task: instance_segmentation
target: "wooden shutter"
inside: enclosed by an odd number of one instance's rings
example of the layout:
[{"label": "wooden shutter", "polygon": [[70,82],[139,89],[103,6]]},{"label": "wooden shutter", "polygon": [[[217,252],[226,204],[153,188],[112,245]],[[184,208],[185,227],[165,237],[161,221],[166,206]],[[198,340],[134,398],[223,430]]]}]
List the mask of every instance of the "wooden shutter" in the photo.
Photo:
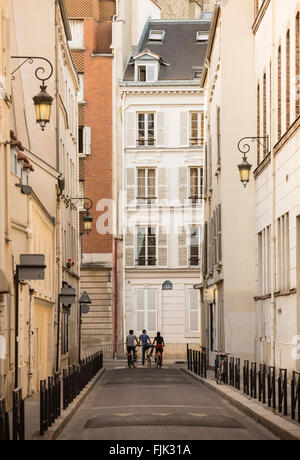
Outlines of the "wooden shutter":
[{"label": "wooden shutter", "polygon": [[178,247],[179,255],[178,253],[179,262],[179,266],[183,267],[187,267],[188,265],[188,253],[187,234],[186,230],[183,226],[179,229],[178,242]]},{"label": "wooden shutter", "polygon": [[85,128],[84,126],[84,132],[83,134],[84,138],[84,151],[85,155],[90,155],[91,153],[91,127],[86,126]]},{"label": "wooden shutter", "polygon": [[145,292],[147,292],[147,323],[146,327],[148,331],[148,332],[152,332],[152,333],[157,331],[157,289],[149,289]]},{"label": "wooden shutter", "polygon": [[218,235],[218,264],[222,264],[222,211],[221,204],[219,204],[217,210],[218,223],[217,227]]},{"label": "wooden shutter", "polygon": [[161,267],[167,267],[168,263],[168,240],[167,229],[163,227],[159,227],[159,232],[157,240],[158,242],[158,266]]},{"label": "wooden shutter", "polygon": [[194,289],[189,289],[189,332],[191,333],[196,332],[194,333],[199,333],[200,331],[200,308],[199,291]]},{"label": "wooden shutter", "polygon": [[165,168],[159,168],[158,171],[158,197],[159,201],[166,200],[167,198],[167,169]]},{"label": "wooden shutter", "polygon": [[135,265],[135,260],[134,241],[134,234],[132,233],[127,229],[126,235],[125,238],[125,263],[126,267],[134,267]]},{"label": "wooden shutter", "polygon": [[127,112],[126,117],[126,130],[127,134],[126,139],[126,146],[129,148],[135,148],[136,146],[135,124],[135,116],[136,116],[134,112]]},{"label": "wooden shutter", "polygon": [[187,176],[188,168],[186,167],[179,167],[179,176],[178,180],[179,184],[179,200],[183,203],[187,200],[188,196],[187,192],[188,182]]},{"label": "wooden shutter", "polygon": [[144,289],[136,289],[135,293],[136,313],[136,327],[137,331],[141,332],[146,326],[145,324],[146,318],[146,297],[145,295],[146,293]]},{"label": "wooden shutter", "polygon": [[126,181],[127,201],[127,206],[131,204],[131,205],[134,204],[135,198],[135,169],[133,168],[127,168],[126,173]]},{"label": "wooden shutter", "polygon": [[165,145],[165,113],[163,112],[157,112],[156,118],[157,122],[157,131],[156,137],[157,135],[156,141],[157,147],[164,147]]},{"label": "wooden shutter", "polygon": [[207,240],[207,222],[205,222],[204,225],[204,232],[202,250],[202,258],[203,256],[202,263],[203,276],[204,278],[207,274],[207,254],[208,250],[207,245],[208,241]]},{"label": "wooden shutter", "polygon": [[180,112],[180,145],[183,147],[188,147],[189,145],[189,113],[187,112]]}]

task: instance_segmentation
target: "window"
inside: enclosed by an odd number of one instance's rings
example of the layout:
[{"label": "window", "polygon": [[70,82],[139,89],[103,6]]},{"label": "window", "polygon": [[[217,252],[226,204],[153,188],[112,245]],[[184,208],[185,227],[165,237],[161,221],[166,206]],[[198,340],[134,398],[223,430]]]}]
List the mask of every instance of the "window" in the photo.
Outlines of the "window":
[{"label": "window", "polygon": [[138,168],[137,173],[138,184],[137,185],[138,190],[137,197],[139,203],[141,204],[146,203],[151,204],[156,198],[156,170],[153,168]]},{"label": "window", "polygon": [[200,330],[200,304],[199,291],[192,288],[191,288],[189,289],[188,290],[188,323],[187,332],[190,333],[194,333],[199,334]]},{"label": "window", "polygon": [[84,144],[83,140],[84,132],[84,127],[80,126],[79,125],[78,132],[78,152],[79,154],[83,154],[84,152]]},{"label": "window", "polygon": [[296,72],[296,119],[300,114],[300,12],[298,12],[296,17],[295,32],[295,56],[296,64],[295,68]]},{"label": "window", "polygon": [[281,46],[279,46],[278,51],[278,71],[277,69],[278,75],[278,89],[277,93],[278,97],[277,102],[277,115],[278,121],[277,119],[278,133],[278,139],[280,139],[282,134],[281,121],[281,109],[282,89],[282,75],[281,71],[282,61],[281,50]]},{"label": "window", "polygon": [[17,174],[17,156],[18,158],[16,150],[12,149],[11,148],[10,157],[10,169],[12,173]]},{"label": "window", "polygon": [[144,329],[146,329],[148,333],[156,333],[157,329],[157,289],[136,289],[135,294],[136,325],[136,329],[139,333]]},{"label": "window", "polygon": [[84,21],[82,20],[69,20],[70,27],[71,29],[72,39],[69,43],[69,47],[72,49],[80,49],[84,47]]},{"label": "window", "polygon": [[286,37],[286,130],[288,130],[290,126],[290,114],[291,104],[290,77],[290,71],[291,71],[290,67],[291,63],[290,54],[290,31],[288,30]]},{"label": "window", "polygon": [[278,291],[286,291],[290,289],[290,252],[289,229],[289,212],[277,219],[277,256],[278,260],[277,265],[277,269]]},{"label": "window", "polygon": [[258,235],[258,269],[259,287],[258,285],[260,295],[266,295],[270,293],[271,287],[271,226],[267,226],[266,228],[261,231]]},{"label": "window", "polygon": [[68,353],[69,349],[69,317],[70,313],[68,308],[64,308],[62,314],[62,325],[61,344],[61,354],[64,355]]},{"label": "window", "polygon": [[266,155],[267,143],[266,139],[267,133],[267,78],[266,73],[264,73],[263,80],[263,135],[265,139],[264,140],[264,158]]},{"label": "window", "polygon": [[[260,85],[258,82],[257,91],[257,137],[260,137],[261,128],[260,126],[261,122],[261,118],[260,95]],[[257,165],[261,164],[260,163],[260,144],[258,141],[257,146]]]},{"label": "window", "polygon": [[155,75],[156,64],[147,64],[140,65],[140,63],[137,67],[137,81],[142,82],[153,82],[156,80]]},{"label": "window", "polygon": [[209,31],[198,31],[196,35],[196,40],[198,43],[201,42],[207,42],[209,39]]},{"label": "window", "polygon": [[136,260],[138,266],[156,266],[157,262],[156,255],[156,227],[138,227],[137,232],[137,262]]},{"label": "window", "polygon": [[191,226],[193,227],[190,227],[189,242],[189,265],[192,266],[197,266],[197,268],[200,264],[200,227],[195,226]]},{"label": "window", "polygon": [[203,198],[203,168],[201,167],[192,167],[189,169],[190,183],[190,197],[189,197],[193,204],[195,204],[200,200]]},{"label": "window", "polygon": [[149,37],[149,41],[156,42],[162,42],[165,36],[166,32],[163,30],[150,30]]},{"label": "window", "polygon": [[155,144],[154,133],[154,113],[138,113],[138,138],[137,142],[138,146],[154,146]]},{"label": "window", "polygon": [[83,73],[79,73],[78,75],[79,79],[79,83],[78,98],[78,102],[80,103],[84,102],[84,75]]},{"label": "window", "polygon": [[204,112],[191,112],[190,117],[190,146],[203,146],[204,128]]},{"label": "window", "polygon": [[78,205],[79,203],[79,209],[80,211],[84,211],[84,200],[83,200],[85,193],[85,184],[84,180],[79,180],[79,193],[78,197],[80,198]]}]

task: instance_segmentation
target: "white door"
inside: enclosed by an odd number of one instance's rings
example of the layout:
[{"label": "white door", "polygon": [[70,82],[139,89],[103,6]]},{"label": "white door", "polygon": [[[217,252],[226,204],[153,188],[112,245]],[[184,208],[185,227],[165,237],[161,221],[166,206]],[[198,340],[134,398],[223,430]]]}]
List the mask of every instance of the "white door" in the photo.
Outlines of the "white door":
[{"label": "white door", "polygon": [[139,288],[135,290],[135,296],[136,332],[139,333],[144,329],[146,329],[148,334],[157,333],[157,296],[158,294],[157,289],[149,289]]}]

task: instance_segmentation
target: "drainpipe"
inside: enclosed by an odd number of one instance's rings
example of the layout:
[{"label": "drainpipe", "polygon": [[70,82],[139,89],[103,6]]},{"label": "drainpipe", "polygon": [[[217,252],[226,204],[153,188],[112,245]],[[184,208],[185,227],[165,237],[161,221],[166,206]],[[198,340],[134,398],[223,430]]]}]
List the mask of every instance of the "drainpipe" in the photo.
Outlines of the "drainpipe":
[{"label": "drainpipe", "polygon": [[115,305],[114,308],[115,312],[114,329],[114,344],[115,344],[114,349],[115,357],[117,353],[117,341],[118,343],[117,331],[118,323],[117,319],[118,309],[118,271],[117,262],[118,240],[116,236],[114,239],[114,292],[114,301]]},{"label": "drainpipe", "polygon": [[272,58],[271,81],[271,100],[270,127],[271,160],[272,182],[271,186],[272,214],[271,237],[271,365],[275,367],[276,363],[276,301],[275,297],[276,285],[276,174],[275,165],[274,146],[276,141],[275,138],[275,122],[276,118],[275,113],[275,85],[274,72],[276,60],[275,29],[275,0],[272,0]]}]

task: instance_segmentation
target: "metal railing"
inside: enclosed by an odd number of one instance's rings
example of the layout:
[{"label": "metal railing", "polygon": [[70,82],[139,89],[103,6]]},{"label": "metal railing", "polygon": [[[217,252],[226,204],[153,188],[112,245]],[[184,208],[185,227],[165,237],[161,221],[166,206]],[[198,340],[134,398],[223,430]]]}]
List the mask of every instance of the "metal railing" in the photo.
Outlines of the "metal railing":
[{"label": "metal railing", "polygon": [[22,398],[22,388],[20,387],[12,391],[13,395],[13,440],[21,440],[21,441],[25,440],[25,412],[24,401]]},{"label": "metal railing", "polygon": [[82,355],[85,359],[86,358],[91,355],[98,352],[102,352],[103,356],[103,360],[123,359],[126,358],[126,343],[122,342],[118,343],[116,343],[97,345],[93,345],[85,346]]},{"label": "metal railing", "polygon": [[60,373],[55,373],[55,375],[48,378],[48,387],[47,384],[47,379],[40,380],[40,435],[43,436],[45,431],[50,427],[61,414],[61,388]]},{"label": "metal railing", "polygon": [[10,440],[9,420],[8,412],[6,410],[6,402],[5,398],[1,398],[0,401],[0,441],[3,440]]},{"label": "metal railing", "polygon": [[192,371],[193,372],[197,375],[201,377],[206,379],[207,377],[207,353],[206,348],[200,346],[200,350],[190,349],[188,344],[187,346],[187,360],[188,370]]},{"label": "metal railing", "polygon": [[[260,363],[259,366],[256,362],[252,362],[250,367],[250,360],[245,360],[243,366],[243,380],[242,389],[243,393],[253,399],[256,399],[263,404],[265,404],[275,412],[284,416],[290,416],[292,420],[296,420],[300,424],[300,372],[293,371],[291,380],[289,386],[288,379],[288,373],[287,369],[276,369],[275,367]],[[239,391],[241,390],[241,378],[240,376],[241,362],[240,358],[227,355],[224,359],[224,366],[223,383],[226,384]],[[187,365],[189,370],[201,376],[200,358],[201,354],[207,359],[206,351],[191,349],[187,345]],[[217,379],[218,360],[216,358],[214,372],[216,381]]]},{"label": "metal railing", "polygon": [[103,355],[101,351],[99,351],[86,358],[81,361],[80,365],[73,365],[63,371],[62,381],[63,385],[61,387],[61,378],[60,373],[56,373],[53,377],[48,377],[48,381],[45,379],[40,381],[40,435],[43,436],[48,429],[61,414],[61,406],[65,410],[69,406],[85,387],[93,378],[103,366]]}]

